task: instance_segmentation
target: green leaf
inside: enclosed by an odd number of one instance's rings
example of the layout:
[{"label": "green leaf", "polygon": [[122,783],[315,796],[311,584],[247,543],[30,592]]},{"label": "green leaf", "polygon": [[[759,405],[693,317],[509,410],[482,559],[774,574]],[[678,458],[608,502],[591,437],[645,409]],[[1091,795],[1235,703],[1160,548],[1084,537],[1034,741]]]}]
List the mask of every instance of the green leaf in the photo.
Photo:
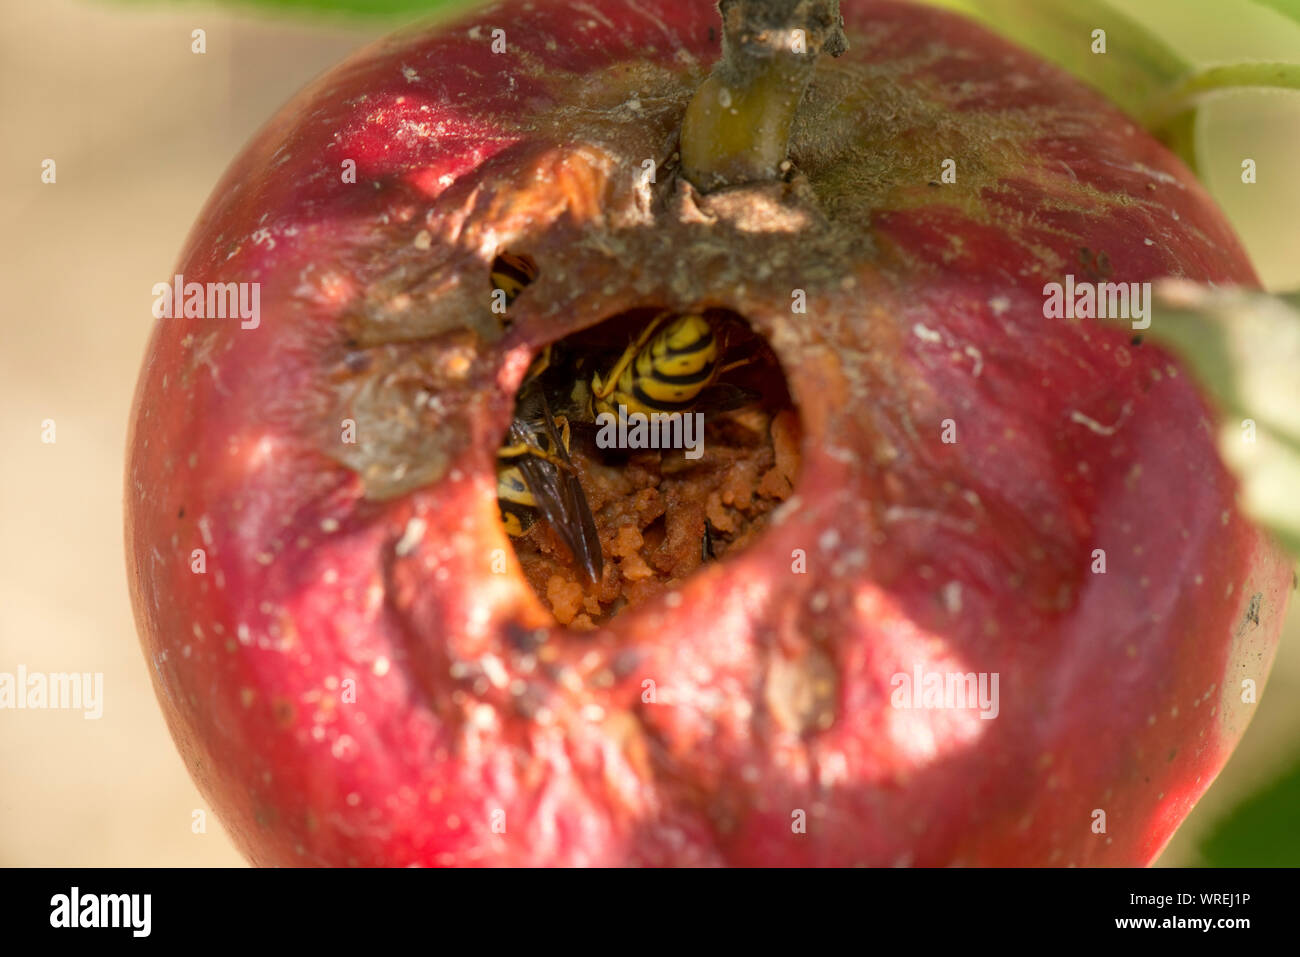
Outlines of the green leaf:
[{"label": "green leaf", "polygon": [[[929,3],[972,16],[1004,36],[1054,62],[1094,86],[1170,145],[1194,169],[1204,168],[1205,158],[1195,135],[1197,109],[1205,98],[1227,91],[1245,89],[1300,90],[1300,0],[1148,0],[1121,10],[1118,0],[924,0]],[[1093,52],[1095,30],[1105,30],[1106,53]]]},{"label": "green leaf", "polygon": [[1151,100],[1138,115],[1147,128],[1157,132],[1162,132],[1187,122],[1187,115],[1195,110],[1207,96],[1230,90],[1249,88],[1267,88],[1287,90],[1300,90],[1300,63],[1262,63],[1237,63],[1211,67],[1191,73]]},{"label": "green leaf", "polygon": [[1217,433],[1220,455],[1241,481],[1241,506],[1252,519],[1272,532],[1296,557],[1300,554],[1300,292],[1280,297],[1252,291],[1213,289],[1178,279],[1158,284],[1149,328],[1142,334],[1179,355],[1214,399],[1222,416]]},{"label": "green leaf", "polygon": [[[1167,46],[1155,32],[1099,0],[927,0],[933,4],[967,14],[993,28],[998,33],[1052,61],[1095,86],[1124,109],[1137,117],[1154,98],[1191,70],[1192,64]],[[1106,53],[1093,53],[1093,30],[1105,30]]]},{"label": "green leaf", "polygon": [[1259,5],[1275,10],[1296,21],[1300,21],[1300,0],[1253,0]]},{"label": "green leaf", "polygon": [[1300,787],[1300,758],[1282,776],[1241,803],[1217,823],[1201,843],[1200,852],[1205,864],[1214,867],[1295,867],[1300,861]]}]

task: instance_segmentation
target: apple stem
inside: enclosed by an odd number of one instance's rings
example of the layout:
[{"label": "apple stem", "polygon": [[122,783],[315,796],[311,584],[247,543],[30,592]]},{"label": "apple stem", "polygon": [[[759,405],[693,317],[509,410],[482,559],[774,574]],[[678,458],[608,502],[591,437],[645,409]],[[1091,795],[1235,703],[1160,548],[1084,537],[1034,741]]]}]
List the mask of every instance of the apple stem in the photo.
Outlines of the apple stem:
[{"label": "apple stem", "polygon": [[688,104],[681,129],[680,147],[683,175],[702,192],[759,181],[772,181],[782,176],[793,119],[813,75],[817,59],[823,51],[837,57],[847,49],[838,0],[718,0],[723,24],[722,58]]}]

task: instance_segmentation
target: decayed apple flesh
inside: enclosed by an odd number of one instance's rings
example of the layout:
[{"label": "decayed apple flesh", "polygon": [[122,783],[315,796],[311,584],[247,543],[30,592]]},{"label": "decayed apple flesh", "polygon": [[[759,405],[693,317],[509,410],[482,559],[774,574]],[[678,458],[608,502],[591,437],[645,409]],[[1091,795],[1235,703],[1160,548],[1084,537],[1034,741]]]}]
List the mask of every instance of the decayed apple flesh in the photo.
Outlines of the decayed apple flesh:
[{"label": "decayed apple flesh", "polygon": [[[590,585],[550,523],[539,521],[513,543],[527,581],[561,624],[584,630],[630,606],[658,596],[710,560],[719,560],[750,543],[766,524],[771,512],[791,495],[799,468],[800,429],[779,364],[767,345],[735,319],[723,318],[730,346],[719,362],[746,360],[745,365],[725,373],[726,384],[744,390],[749,400],[735,408],[713,409],[703,406],[704,436],[698,449],[601,449],[594,425],[572,427],[570,454],[595,520],[606,560],[600,582]],[[616,343],[636,324],[616,318],[555,345],[557,350],[584,352]]]}]

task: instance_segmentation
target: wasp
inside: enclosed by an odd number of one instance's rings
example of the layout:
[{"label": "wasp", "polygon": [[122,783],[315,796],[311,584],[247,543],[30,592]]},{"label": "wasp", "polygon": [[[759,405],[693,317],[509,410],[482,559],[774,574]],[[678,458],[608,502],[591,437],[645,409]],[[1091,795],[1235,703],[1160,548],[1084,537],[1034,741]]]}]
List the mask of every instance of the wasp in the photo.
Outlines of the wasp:
[{"label": "wasp", "polygon": [[[662,312],[651,320],[610,366],[579,348],[562,352],[547,345],[524,377],[506,442],[498,452],[498,505],[507,533],[517,538],[526,534],[539,517],[548,522],[573,555],[577,565],[593,583],[601,580],[603,557],[595,522],[570,457],[571,419],[575,428],[590,429],[598,413],[618,414],[620,404],[629,412],[654,413],[733,409],[757,398],[754,392],[716,382],[723,373],[752,361],[752,356],[721,364],[726,348],[725,336],[702,314]],[[713,555],[707,528],[701,557]],[[501,289],[495,268],[492,281]],[[609,371],[590,368],[598,363]]]},{"label": "wasp", "polygon": [[602,413],[619,414],[620,406],[628,413],[654,414],[691,411],[705,405],[716,410],[731,408],[753,398],[753,394],[736,388],[723,389],[714,384],[723,373],[752,361],[749,356],[721,366],[719,360],[726,350],[711,322],[699,313],[676,314],[665,312],[655,317],[625,350],[607,373],[594,372],[591,377],[587,411],[589,420]]},{"label": "wasp", "polygon": [[490,282],[494,289],[503,292],[506,306],[511,305],[525,287],[532,283],[538,277],[538,269],[529,257],[503,251],[495,257],[490,270]]},{"label": "wasp", "polygon": [[592,583],[599,582],[603,569],[603,556],[595,521],[569,455],[570,431],[567,417],[552,415],[540,377],[550,362],[549,346],[529,370],[517,399],[514,417],[508,430],[505,444],[498,450],[497,493],[501,518],[508,534],[516,538],[526,534],[539,516],[549,523],[572,554],[577,565]]}]

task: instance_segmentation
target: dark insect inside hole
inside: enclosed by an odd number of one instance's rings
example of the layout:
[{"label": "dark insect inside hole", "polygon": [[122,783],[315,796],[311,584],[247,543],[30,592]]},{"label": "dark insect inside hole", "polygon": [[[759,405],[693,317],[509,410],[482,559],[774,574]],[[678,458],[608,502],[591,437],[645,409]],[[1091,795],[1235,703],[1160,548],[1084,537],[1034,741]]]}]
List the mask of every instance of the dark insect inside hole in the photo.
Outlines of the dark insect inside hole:
[{"label": "dark insect inside hole", "polygon": [[[680,312],[639,308],[546,346],[530,368],[517,395],[514,416],[498,458],[498,502],[503,524],[528,568],[539,569],[538,556],[551,556],[601,587],[599,601],[614,613],[627,599],[616,591],[629,581],[616,569],[614,579],[603,581],[607,557],[601,548],[612,549],[621,570],[628,546],[659,556],[659,574],[682,558],[668,558],[657,551],[666,547],[663,522],[634,518],[633,489],[655,489],[669,509],[678,509],[687,476],[703,475],[701,489],[715,488],[725,474],[717,464],[739,455],[738,448],[769,442],[766,417],[790,404],[774,355],[740,318],[719,308]],[[635,420],[669,425],[665,420],[696,412],[706,417],[698,421],[724,451],[721,458],[699,461],[678,444],[621,446],[607,444],[612,424],[630,431]],[[706,525],[697,553],[701,562],[717,559],[718,527]],[[762,423],[760,432],[716,418],[725,413],[746,414]],[[533,587],[544,588],[554,572],[539,571]],[[637,477],[631,491],[619,476],[630,468]],[[620,538],[629,521],[635,522],[632,539]],[[678,435],[685,435],[685,422],[677,421]],[[736,533],[735,526],[727,531],[726,545]]]},{"label": "dark insect inside hole", "polygon": [[509,307],[524,289],[538,277],[538,268],[529,256],[503,251],[496,256],[491,266],[490,281],[494,291],[503,294],[503,307]]},{"label": "dark insect inside hole", "polygon": [[567,417],[553,417],[539,378],[549,365],[551,352],[548,346],[530,368],[517,399],[514,417],[507,432],[506,442],[498,452],[498,500],[502,520],[509,535],[519,537],[528,531],[538,514],[550,524],[573,555],[577,565],[592,583],[599,582],[603,568],[603,554],[592,514],[569,455],[570,431]]},{"label": "dark insect inside hole", "polygon": [[753,357],[744,357],[726,364],[719,364],[727,345],[720,341],[713,324],[704,316],[690,313],[675,316],[666,312],[655,316],[603,376],[598,370],[591,374],[585,420],[593,422],[598,414],[640,413],[644,414],[701,411],[718,411],[737,407],[758,397],[732,386],[714,385],[720,376],[751,361]]}]

